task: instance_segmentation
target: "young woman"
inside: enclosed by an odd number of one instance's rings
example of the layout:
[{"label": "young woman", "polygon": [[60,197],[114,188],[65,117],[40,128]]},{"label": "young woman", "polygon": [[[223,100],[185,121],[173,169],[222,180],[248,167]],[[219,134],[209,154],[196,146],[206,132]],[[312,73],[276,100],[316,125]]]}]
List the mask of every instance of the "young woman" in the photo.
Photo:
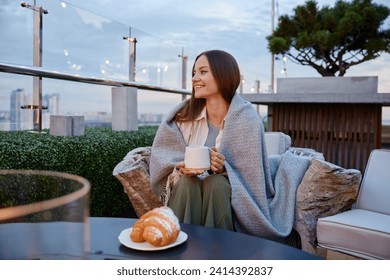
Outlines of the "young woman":
[{"label": "young woman", "polygon": [[[240,73],[238,63],[229,53],[219,50],[212,50],[201,53],[196,59],[193,68],[191,99],[184,101],[173,109],[159,128],[152,147],[150,162],[151,187],[166,205],[170,206],[181,222],[240,231],[272,238],[276,236],[286,236],[291,232],[292,220],[287,226],[283,225],[283,217],[279,217],[280,211],[273,212],[273,207],[284,208],[293,213],[294,209],[284,204],[283,199],[294,201],[295,192],[282,190],[278,192],[277,203],[272,204],[275,193],[271,178],[268,158],[265,147],[263,126],[260,118],[250,102],[245,101],[236,91],[240,83]],[[184,160],[185,146],[204,146],[211,147],[210,157],[211,167],[209,171],[185,169]]]}]

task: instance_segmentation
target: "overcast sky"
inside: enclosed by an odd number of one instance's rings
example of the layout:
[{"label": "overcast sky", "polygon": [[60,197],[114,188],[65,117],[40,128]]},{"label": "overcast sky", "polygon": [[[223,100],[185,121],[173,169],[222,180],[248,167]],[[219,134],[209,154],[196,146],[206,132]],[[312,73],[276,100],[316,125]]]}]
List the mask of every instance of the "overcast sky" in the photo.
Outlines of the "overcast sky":
[{"label": "overcast sky", "polygon": [[[266,91],[271,79],[271,56],[267,48],[266,36],[271,34],[272,0],[219,0],[215,1],[209,0],[188,1],[184,0],[96,0],[92,1],[78,0],[67,0],[66,3],[101,16],[99,22],[78,11],[78,17],[83,19],[85,24],[105,25],[104,41],[100,41],[98,33],[85,35],[72,18],[73,14],[67,14],[62,17],[60,10],[50,11],[52,3],[61,3],[55,0],[43,0],[37,2],[49,8],[49,15],[44,15],[44,26],[45,30],[44,47],[50,46],[50,51],[45,51],[44,66],[51,67],[53,62],[64,57],[64,45],[68,46],[71,39],[74,46],[83,49],[86,41],[98,46],[108,44],[107,49],[114,53],[121,52],[112,41],[110,28],[118,28],[113,24],[103,24],[113,21],[139,30],[155,38],[182,47],[190,62],[189,70],[197,54],[207,49],[223,49],[235,56],[240,66],[243,75],[250,85],[254,85],[254,80],[260,80],[262,89]],[[32,21],[31,13],[20,7],[20,0],[3,0],[0,10],[0,61],[11,56],[11,63],[28,64],[32,62],[31,53],[19,48],[26,45],[30,46],[32,38],[20,33],[25,21]],[[383,54],[380,58],[349,69],[346,76],[379,76],[378,92],[390,92],[390,54]],[[97,94],[102,87],[93,86],[95,105],[89,100],[83,103],[79,95],[77,104],[71,99],[81,85],[70,84],[65,88],[73,90],[62,100],[66,111],[68,107],[93,108],[97,110],[110,110],[110,95],[106,93]],[[180,97],[165,97],[159,100],[154,96],[140,96],[139,112],[160,112],[151,108],[156,107],[161,108],[164,103],[167,107],[172,107],[171,99],[176,103]],[[297,65],[286,61],[287,77],[321,77],[312,67]],[[291,15],[294,7],[300,4],[304,4],[304,0],[275,0],[275,23],[278,16],[286,14]],[[93,53],[99,48],[85,48],[78,58],[80,62],[85,58],[91,59],[102,55]],[[275,62],[275,79],[286,77],[281,72],[284,63],[280,60]],[[94,64],[90,61],[84,61],[81,74],[89,74],[87,67]],[[317,0],[319,6],[329,5],[333,6],[336,1]],[[0,96],[4,92],[8,97],[10,90],[4,84],[0,86]],[[45,82],[44,91],[55,92],[57,88],[51,89],[51,83]],[[389,0],[376,0],[375,3],[389,5]],[[142,42],[139,42],[137,52],[142,53]],[[30,82],[23,79],[19,85]],[[67,61],[77,70],[78,64],[71,64]],[[178,59],[175,52],[172,59]],[[25,1],[33,5],[33,0]],[[27,31],[31,34],[31,25]],[[389,27],[390,19],[386,23]],[[56,71],[57,64],[53,64]],[[189,80],[186,87],[190,86]]]}]

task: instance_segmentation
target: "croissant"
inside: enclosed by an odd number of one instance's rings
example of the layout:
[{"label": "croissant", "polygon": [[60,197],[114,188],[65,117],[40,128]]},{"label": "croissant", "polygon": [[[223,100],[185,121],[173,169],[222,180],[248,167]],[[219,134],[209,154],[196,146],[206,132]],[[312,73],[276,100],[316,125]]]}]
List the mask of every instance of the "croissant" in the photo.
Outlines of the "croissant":
[{"label": "croissant", "polygon": [[153,209],[141,216],[139,220],[133,225],[133,229],[130,235],[131,240],[135,242],[143,242],[147,241],[154,246],[165,246],[174,242],[175,242],[180,232],[180,225],[178,220],[171,208],[164,206],[157,208]]}]

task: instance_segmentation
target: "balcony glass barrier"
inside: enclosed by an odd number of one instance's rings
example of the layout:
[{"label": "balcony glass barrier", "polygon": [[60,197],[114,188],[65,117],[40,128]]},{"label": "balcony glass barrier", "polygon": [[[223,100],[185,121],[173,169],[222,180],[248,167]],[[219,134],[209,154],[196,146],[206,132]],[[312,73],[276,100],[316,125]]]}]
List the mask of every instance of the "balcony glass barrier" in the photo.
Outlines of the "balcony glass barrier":
[{"label": "balcony glass barrier", "polygon": [[[191,89],[191,68],[198,53],[192,50],[185,50],[167,38],[160,38],[124,24],[61,1],[45,0],[26,1],[27,7],[23,7],[19,1],[7,1],[0,6],[0,62],[28,66],[34,66],[33,44],[34,40],[34,8],[41,7],[48,12],[42,14],[42,52],[41,61],[43,69],[96,78],[129,80],[129,68],[130,44],[126,37],[136,38],[136,66],[135,81],[152,85],[176,88],[183,88],[182,68],[183,56],[187,58],[185,89]],[[42,111],[42,128],[48,128],[50,115],[59,114],[85,115],[87,123],[109,123],[111,118],[111,87],[52,79],[42,78],[42,90],[43,106],[48,106],[47,110]],[[19,106],[32,104],[33,96],[33,78],[28,76],[0,73],[0,130],[27,130],[33,128],[33,110],[22,110]],[[138,110],[140,121],[148,123],[154,119],[160,120],[172,107],[182,100],[182,96],[178,94],[143,90],[139,90],[138,99]],[[255,74],[245,73],[242,68],[244,82],[239,90],[246,93],[257,92]]]},{"label": "balcony glass barrier", "polygon": [[[42,15],[42,65],[44,69],[85,76],[110,79],[129,80],[129,42],[124,37],[136,37],[136,81],[156,85],[178,88],[182,87],[180,55],[182,48],[142,31],[60,1],[38,0],[35,5],[49,11]],[[42,113],[43,128],[48,128],[51,114],[74,114],[85,115],[87,122],[100,122],[109,123],[111,116],[111,87],[42,78],[42,87],[43,105],[50,107]],[[31,8],[22,7],[19,1],[11,1],[0,6],[0,42],[0,61],[20,65],[33,66],[34,12]],[[32,104],[33,88],[33,77],[0,73],[2,84],[0,91],[0,130],[21,130],[32,129],[32,111],[19,109],[23,105]],[[147,116],[147,119],[161,119],[161,115],[181,100],[181,95],[142,90],[138,96],[140,117]],[[150,116],[153,112],[160,116]]]}]

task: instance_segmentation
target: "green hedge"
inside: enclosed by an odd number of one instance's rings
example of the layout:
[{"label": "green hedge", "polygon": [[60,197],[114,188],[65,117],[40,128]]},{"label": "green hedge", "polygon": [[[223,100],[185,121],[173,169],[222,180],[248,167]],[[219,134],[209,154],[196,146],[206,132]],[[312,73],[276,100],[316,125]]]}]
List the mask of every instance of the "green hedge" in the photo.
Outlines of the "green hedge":
[{"label": "green hedge", "polygon": [[128,132],[123,131],[117,132],[107,128],[86,128],[84,136],[76,137],[67,137],[51,136],[46,129],[41,133],[34,133],[26,131],[10,132],[0,132],[0,169],[18,169],[49,170],[69,173],[81,176],[89,180],[91,184],[91,216],[121,216],[132,211],[132,207],[119,181],[112,174],[113,170],[129,151],[137,147],[151,146],[158,127],[154,126],[140,127],[138,131]]}]

